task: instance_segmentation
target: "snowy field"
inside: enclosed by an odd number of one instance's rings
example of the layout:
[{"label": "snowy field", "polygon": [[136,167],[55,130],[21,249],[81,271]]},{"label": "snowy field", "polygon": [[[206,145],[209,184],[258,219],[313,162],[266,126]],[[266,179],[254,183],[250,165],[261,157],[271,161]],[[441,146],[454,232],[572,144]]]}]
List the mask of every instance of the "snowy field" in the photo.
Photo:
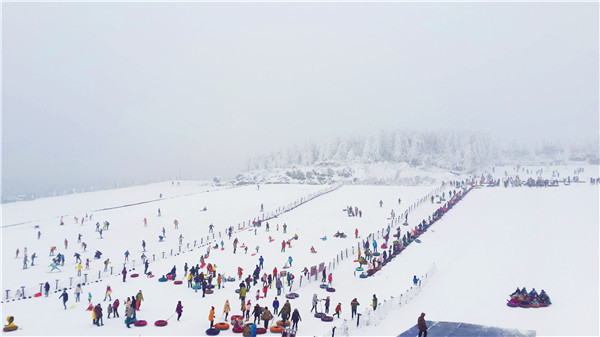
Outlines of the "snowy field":
[{"label": "snowy field", "polygon": [[[536,331],[538,335],[599,335],[599,185],[591,185],[588,178],[600,176],[597,166],[584,166],[585,171],[578,175],[585,183],[543,188],[515,187],[483,187],[474,189],[427,232],[421,236],[422,244],[413,243],[372,278],[360,279],[354,270],[356,255],[337,261],[341,252],[356,250],[362,239],[388,226],[391,209],[398,215],[435,190],[448,193],[452,186],[345,186],[320,196],[269,221],[271,231],[244,229],[236,232],[231,240],[223,237],[225,250],[212,249],[207,261],[217,265],[217,272],[233,277],[241,265],[245,276],[251,273],[262,254],[266,273],[276,267],[281,271],[289,255],[294,259],[291,271],[296,277],[292,290],[301,296],[289,302],[301,313],[298,336],[328,336],[335,325],[340,336],[350,324],[350,302],[355,296],[361,304],[359,310],[365,319],[369,316],[371,298],[375,293],[381,302],[392,301],[412,286],[412,275],[424,276],[435,262],[436,270],[409,303],[372,317],[368,326],[350,327],[347,333],[354,336],[395,336],[414,325],[421,311],[427,313],[427,320],[456,321]],[[229,226],[248,226],[248,221],[264,215],[259,210],[262,202],[266,216],[328,188],[314,185],[268,185],[219,188],[200,182],[181,182],[181,187],[167,183],[59,197],[2,205],[2,317],[12,315],[20,329],[9,335],[202,335],[209,326],[208,315],[211,305],[216,309],[216,322],[222,321],[221,313],[226,299],[230,300],[233,316],[240,313],[236,281],[203,298],[185,285],[158,282],[156,278],[128,278],[124,284],[118,274],[123,267],[125,249],[132,253],[126,267],[140,271],[141,240],[146,240],[151,271],[158,276],[166,274],[176,264],[179,279],[183,279],[183,264],[196,265],[207,246],[193,248],[209,238],[212,245],[220,243],[219,235]],[[509,308],[505,304],[515,287],[547,291],[553,303],[550,307],[535,309]],[[54,290],[57,278],[61,289],[84,281],[76,275],[75,251],[92,260],[80,303],[75,303],[72,287],[66,311]],[[321,322],[310,314],[311,298],[316,293],[321,298],[331,295],[330,315],[338,302],[342,303],[342,316],[331,323]],[[145,299],[136,317],[150,322],[148,327],[127,329],[123,322],[125,298],[136,294],[141,289]],[[301,270],[322,263],[332,267],[334,294],[319,288],[320,282],[300,280]],[[434,212],[441,205],[423,202],[411,210],[408,219],[411,228]],[[107,302],[102,301],[107,284],[113,288],[112,299],[119,298],[121,319],[106,319]],[[48,281],[51,285],[50,296],[12,301],[16,290],[23,285],[27,297],[39,291],[39,283]],[[104,327],[94,327],[87,303],[87,292],[92,294],[92,304],[101,303],[104,310]],[[61,272],[48,272],[50,245],[67,257]],[[39,255],[35,266],[22,270],[23,247]],[[560,178],[573,174],[574,167],[543,167],[542,177],[551,178],[553,169],[561,172]],[[95,229],[95,222],[110,221],[110,227],[101,240]],[[274,287],[258,303],[271,309],[276,292]],[[247,254],[240,249],[233,255],[232,242],[235,237],[250,247]],[[494,177],[515,176],[514,168],[495,168]],[[356,205],[363,213],[362,217],[348,217],[342,209]],[[290,239],[296,232],[299,237],[286,252],[280,252],[282,240]],[[178,300],[182,300],[184,311],[179,323],[172,315]],[[102,272],[104,258],[110,258],[114,271]],[[92,221],[76,224],[73,218],[93,214]],[[154,320],[169,319],[169,325],[161,328],[151,326]],[[79,232],[88,246],[85,253],[77,242]],[[535,166],[530,174],[518,173],[521,179],[537,176]],[[214,223],[216,242],[208,232],[209,223]],[[332,237],[338,229],[349,236],[343,239]],[[91,259],[95,250],[104,252],[101,260]],[[163,226],[167,236],[164,242],[157,242]],[[142,204],[100,211],[95,210],[137,203]],[[178,235],[183,235],[182,253],[179,255]],[[254,305],[255,286],[247,295]],[[282,233],[283,222],[288,225],[287,234]],[[260,246],[259,254],[252,256],[256,245]],[[229,329],[219,335],[235,335]],[[174,229],[174,219],[179,220],[179,229]],[[66,250],[63,243],[65,237],[70,243]],[[359,231],[359,239],[354,238],[354,229]],[[282,306],[286,297],[278,296]],[[66,225],[59,226],[61,215]],[[311,245],[318,251],[310,254]],[[9,289],[9,301],[4,300]],[[21,252],[15,259],[17,247]]]}]

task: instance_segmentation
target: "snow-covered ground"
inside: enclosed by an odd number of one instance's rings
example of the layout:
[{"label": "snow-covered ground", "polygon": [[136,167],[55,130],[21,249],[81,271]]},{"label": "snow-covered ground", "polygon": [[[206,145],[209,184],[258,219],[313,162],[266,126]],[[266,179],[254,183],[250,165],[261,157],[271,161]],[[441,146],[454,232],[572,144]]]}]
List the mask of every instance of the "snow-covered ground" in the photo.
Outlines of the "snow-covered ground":
[{"label": "snow-covered ground", "polygon": [[[355,271],[354,256],[337,261],[339,254],[355,247],[369,234],[387,227],[392,208],[398,214],[440,186],[345,186],[318,197],[269,221],[271,232],[265,232],[265,227],[237,232],[234,236],[250,247],[246,255],[240,249],[233,255],[232,241],[224,237],[225,250],[213,249],[207,261],[217,265],[217,272],[233,277],[240,265],[246,275],[251,273],[261,254],[265,259],[265,271],[281,270],[288,256],[294,259],[291,270],[296,276],[293,288],[301,297],[289,301],[302,315],[298,336],[330,334],[331,328],[350,320],[350,302],[355,296],[361,304],[359,310],[366,318],[373,293],[383,302],[411,288],[413,275],[423,276],[434,263],[437,269],[413,300],[366,327],[348,329],[351,335],[372,336],[395,336],[412,326],[422,311],[432,320],[457,321],[536,331],[538,335],[599,335],[599,329],[599,211],[598,185],[591,185],[588,178],[600,176],[597,166],[585,166],[585,171],[579,175],[586,183],[544,188],[485,187],[474,189],[427,232],[421,236],[422,244],[413,243],[372,278],[360,279]],[[202,335],[209,326],[208,317],[210,306],[215,306],[219,322],[225,300],[229,299],[233,314],[240,314],[236,283],[225,283],[225,288],[203,298],[183,284],[159,283],[156,278],[128,278],[124,284],[117,273],[123,266],[125,249],[132,253],[128,267],[140,271],[141,240],[147,240],[151,271],[160,276],[176,265],[179,279],[183,278],[183,264],[195,265],[207,247],[194,248],[192,243],[207,239],[209,223],[214,223],[216,240],[226,227],[241,225],[263,214],[259,212],[261,202],[267,215],[329,187],[313,185],[254,185],[232,188],[216,188],[205,183],[183,182],[179,186],[168,183],[66,196],[2,205],[2,300],[9,289],[11,301],[17,289],[24,284],[27,297],[39,291],[39,283],[49,281],[52,289],[50,296],[4,302],[2,306],[2,318],[12,314],[19,329],[10,335]],[[172,317],[166,327],[125,328],[122,305],[119,319],[106,319],[107,302],[102,302],[107,284],[113,288],[112,300],[135,295],[141,288],[145,299],[136,317],[150,322],[171,317],[179,299],[184,303],[184,313],[179,323]],[[65,311],[55,291],[55,280],[59,279],[59,289],[83,281],[76,276],[75,251],[92,260],[81,303]],[[547,291],[553,303],[550,307],[535,309],[510,308],[505,305],[509,293],[522,286]],[[322,263],[332,265],[334,294],[319,288],[320,282],[300,281],[301,269]],[[310,301],[315,292],[320,299],[331,295],[330,315],[337,302],[343,303],[341,319],[326,323],[312,317]],[[88,291],[93,295],[92,303],[102,303],[105,315],[103,327],[92,326],[91,312],[86,311]],[[441,205],[423,202],[409,213],[411,228]],[[49,273],[49,249],[54,244],[67,260],[61,272]],[[34,267],[22,270],[23,247],[39,256]],[[553,170],[559,170],[562,177],[573,174],[574,167],[544,167],[541,175],[551,179]],[[112,224],[101,240],[95,229],[95,223],[107,220]],[[96,282],[104,258],[111,258],[114,273],[100,272],[102,281]],[[357,206],[363,213],[363,217],[349,217],[342,210],[347,206]],[[296,232],[299,237],[286,252],[280,252],[281,241],[291,238]],[[273,288],[259,303],[270,308],[277,291]],[[494,169],[494,177],[501,178],[505,170],[512,176],[516,173],[512,167]],[[75,224],[73,217],[93,213],[92,221]],[[86,254],[77,243],[78,232],[88,245]],[[520,178],[538,177],[534,172],[541,168],[530,168],[531,174],[519,173]],[[163,226],[167,236],[165,242],[157,242]],[[333,238],[338,229],[349,236],[344,239]],[[91,259],[95,250],[104,252],[101,260]],[[142,204],[100,211],[95,210],[137,203]],[[69,307],[74,304],[73,288],[69,290]],[[177,239],[180,234],[184,237],[181,255]],[[254,305],[255,286],[248,295]],[[251,256],[256,245],[260,246],[259,255]],[[288,224],[288,233],[282,233],[282,223]],[[356,227],[359,231],[360,239],[352,237]],[[65,222],[63,227],[58,225],[61,214]],[[38,241],[36,224],[43,235]],[[174,229],[174,219],[179,220],[179,229]],[[70,243],[66,250],[63,243],[65,237]],[[148,228],[143,225],[143,218],[148,218]],[[454,188],[447,185],[442,190],[446,192]],[[310,255],[311,245],[318,251]],[[220,335],[234,335],[230,330]],[[15,258],[17,247],[22,252]],[[163,216],[156,216],[159,207]],[[282,305],[286,298],[279,296]]]}]

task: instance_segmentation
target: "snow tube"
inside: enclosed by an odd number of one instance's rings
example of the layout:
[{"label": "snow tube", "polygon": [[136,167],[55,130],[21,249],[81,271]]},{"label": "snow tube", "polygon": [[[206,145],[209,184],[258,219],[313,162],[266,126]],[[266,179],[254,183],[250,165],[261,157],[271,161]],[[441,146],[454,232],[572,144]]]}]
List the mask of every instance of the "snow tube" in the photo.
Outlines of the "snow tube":
[{"label": "snow tube", "polygon": [[195,290],[197,290],[201,289],[201,286],[200,285],[195,285],[191,287]]},{"label": "snow tube", "polygon": [[336,291],[335,288],[331,287],[327,287],[326,290],[326,291],[331,292],[335,292]]},{"label": "snow tube", "polygon": [[389,247],[385,244],[382,244],[381,247],[382,249],[386,249]]},{"label": "snow tube", "polygon": [[420,243],[422,242],[418,239],[415,239],[415,242]]},{"label": "snow tube", "polygon": [[369,276],[374,274],[375,270],[371,269],[367,270],[367,275],[369,275]]},{"label": "snow tube", "polygon": [[132,324],[134,324],[134,326],[136,326],[140,327],[145,326],[147,325],[147,321],[145,320],[138,320]]},{"label": "snow tube", "polygon": [[256,334],[265,334],[267,331],[267,329],[263,328],[257,328],[256,330]]},{"label": "snow tube", "polygon": [[525,308],[529,308],[530,306],[531,305],[527,302],[525,303],[521,302],[520,304],[519,302],[519,307]]},{"label": "snow tube", "polygon": [[282,332],[284,328],[281,326],[272,326],[270,329],[271,332],[274,333],[280,333]]},{"label": "snow tube", "polygon": [[361,278],[365,278],[369,276],[363,273],[361,273],[359,277]]},{"label": "snow tube", "polygon": [[173,282],[175,283],[174,284],[176,285],[180,285],[184,282],[180,280],[178,280]]},{"label": "snow tube", "polygon": [[[283,324],[283,320],[278,320],[276,323],[277,326],[283,326],[284,322]],[[289,326],[291,323],[288,319],[287,321],[286,319],[285,326]]]},{"label": "snow tube", "polygon": [[406,223],[403,223],[404,226],[408,226],[408,223],[404,222]]},{"label": "snow tube", "polygon": [[219,322],[221,323],[217,323],[213,326],[217,329],[221,330],[225,330],[229,329],[230,325],[228,323],[224,322]]},{"label": "snow tube", "polygon": [[299,296],[299,294],[295,293],[290,293],[288,294],[295,296],[293,297],[298,298]]},{"label": "snow tube", "polygon": [[321,284],[320,287],[321,289],[325,289],[328,288],[327,284]]},{"label": "snow tube", "polygon": [[206,291],[205,289],[205,294],[213,294],[214,291],[211,289],[207,289]]},{"label": "snow tube", "polygon": [[132,274],[131,273],[130,278],[135,278],[139,276],[139,274],[135,273],[136,274]]},{"label": "snow tube", "polygon": [[378,256],[381,254],[378,252],[374,252],[373,254],[374,256]]},{"label": "snow tube", "polygon": [[35,294],[34,293],[34,297],[41,297],[42,295],[42,293],[40,292]]},{"label": "snow tube", "polygon": [[229,277],[231,278],[227,278],[227,282],[235,282],[235,278]]},{"label": "snow tube", "polygon": [[159,320],[155,321],[155,326],[160,326],[158,327],[166,326],[168,322],[165,320]]},{"label": "snow tube", "polygon": [[284,296],[288,299],[295,299],[296,297],[291,294],[287,294]]},{"label": "snow tube", "polygon": [[354,270],[358,271],[362,271],[365,270],[361,267],[358,267]]},{"label": "snow tube", "polygon": [[234,315],[230,317],[231,321],[243,320],[243,316],[241,315]]},{"label": "snow tube", "polygon": [[231,330],[235,333],[242,333],[244,330],[244,328],[242,327],[235,327]]},{"label": "snow tube", "polygon": [[320,319],[321,318],[325,317],[327,315],[324,313],[315,313],[314,316],[315,317]]},{"label": "snow tube", "polygon": [[328,322],[329,322],[333,321],[333,317],[331,316],[325,316],[321,318],[321,321]]},{"label": "snow tube", "polygon": [[507,306],[512,307],[518,307],[519,305],[515,303],[507,302]]},{"label": "snow tube", "polygon": [[238,288],[239,289],[235,289],[235,293],[239,293],[238,294],[240,293],[240,289]]},{"label": "snow tube", "polygon": [[220,330],[216,328],[210,328],[205,331],[208,336],[212,336],[217,335],[219,334]]},{"label": "snow tube", "polygon": [[157,280],[160,282],[166,282],[167,280],[167,278],[164,278],[162,277]]},{"label": "snow tube", "polygon": [[8,332],[17,330],[18,328],[18,326],[14,325],[12,326],[5,326],[3,329],[4,332]]},{"label": "snow tube", "polygon": [[530,304],[530,307],[533,308],[539,308],[540,306],[539,302],[538,304],[532,304],[534,303]]},{"label": "snow tube", "polygon": [[539,303],[540,307],[546,307],[550,305],[549,303],[540,303],[540,305]]},{"label": "snow tube", "polygon": [[167,278],[169,280],[173,280],[173,279],[172,275],[168,275]]}]

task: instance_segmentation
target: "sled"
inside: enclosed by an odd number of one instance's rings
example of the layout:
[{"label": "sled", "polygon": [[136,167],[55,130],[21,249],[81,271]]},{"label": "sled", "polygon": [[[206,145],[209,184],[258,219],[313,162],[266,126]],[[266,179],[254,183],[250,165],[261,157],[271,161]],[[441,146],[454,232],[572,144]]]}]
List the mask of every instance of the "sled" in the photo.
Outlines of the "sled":
[{"label": "sled", "polygon": [[225,250],[225,248],[221,248],[221,250]]},{"label": "sled", "polygon": [[420,243],[422,242],[418,239],[415,239],[415,242]]},{"label": "sled", "polygon": [[35,294],[34,293],[34,297],[40,297],[43,295],[41,294],[43,293],[39,292]]},{"label": "sled", "polygon": [[74,304],[70,306],[69,309],[74,309],[76,306],[76,304]]}]

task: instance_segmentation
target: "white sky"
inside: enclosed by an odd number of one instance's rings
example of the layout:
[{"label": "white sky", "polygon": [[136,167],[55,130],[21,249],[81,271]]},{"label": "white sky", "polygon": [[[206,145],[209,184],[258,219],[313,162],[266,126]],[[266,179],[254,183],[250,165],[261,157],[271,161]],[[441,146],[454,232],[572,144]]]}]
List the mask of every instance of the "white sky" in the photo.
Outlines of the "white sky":
[{"label": "white sky", "polygon": [[2,162],[4,191],[29,190],[178,176],[208,178],[238,174],[249,155],[268,152],[317,138],[394,129],[434,130],[444,128],[479,129],[500,140],[525,142],[542,139],[598,139],[598,3],[96,3],[2,3]]}]

